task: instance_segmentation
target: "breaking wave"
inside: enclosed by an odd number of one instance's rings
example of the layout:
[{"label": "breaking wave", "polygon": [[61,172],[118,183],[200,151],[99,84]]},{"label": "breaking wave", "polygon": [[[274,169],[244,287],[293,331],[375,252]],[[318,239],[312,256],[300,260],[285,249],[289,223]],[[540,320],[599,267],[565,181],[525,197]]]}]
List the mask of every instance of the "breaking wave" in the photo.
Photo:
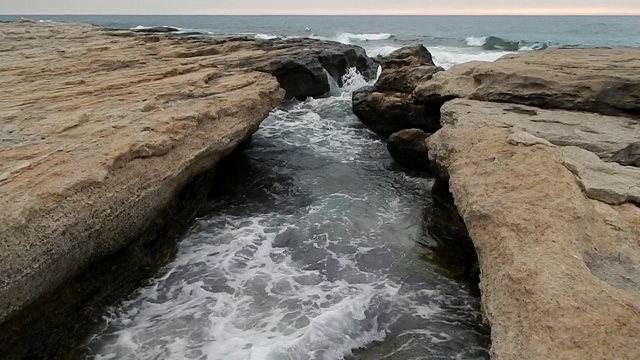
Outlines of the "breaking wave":
[{"label": "breaking wave", "polygon": [[508,40],[494,36],[490,36],[476,37],[470,36],[465,39],[467,45],[475,47],[480,47],[486,50],[509,51],[516,51],[539,50],[545,49],[550,46],[549,42],[538,42],[516,41]]},{"label": "breaking wave", "polygon": [[388,33],[377,33],[357,34],[345,32],[346,33],[340,33],[333,37],[328,37],[320,36],[313,34],[309,37],[315,39],[324,40],[335,41],[346,44],[350,44],[355,41],[357,42],[378,41],[393,39],[395,35]]}]

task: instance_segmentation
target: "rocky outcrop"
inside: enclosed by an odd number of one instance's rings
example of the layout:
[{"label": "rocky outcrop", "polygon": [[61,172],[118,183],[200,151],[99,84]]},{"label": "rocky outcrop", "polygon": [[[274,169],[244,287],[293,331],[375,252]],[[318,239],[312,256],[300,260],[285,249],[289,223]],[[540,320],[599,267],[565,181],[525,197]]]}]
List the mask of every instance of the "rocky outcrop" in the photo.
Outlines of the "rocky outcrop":
[{"label": "rocky outcrop", "polygon": [[260,47],[268,51],[276,49],[290,49],[289,53],[285,56],[277,57],[265,67],[259,67],[260,70],[268,72],[277,77],[282,87],[286,89],[289,96],[303,99],[309,96],[318,96],[326,94],[331,88],[326,76],[331,76],[339,86],[343,85],[343,78],[348,68],[355,68],[367,79],[374,79],[377,74],[378,65],[366,55],[364,49],[354,46],[309,39],[293,39],[267,42],[259,42]]},{"label": "rocky outcrop", "polygon": [[420,45],[400,49],[381,59],[382,73],[374,86],[362,88],[353,93],[353,111],[359,117],[361,121],[375,132],[385,136],[409,128],[415,128],[430,132],[437,130],[440,126],[438,121],[440,104],[427,104],[419,102],[413,97],[412,93],[417,85],[432,78],[436,73],[444,70],[434,64],[431,55],[425,47]]},{"label": "rocky outcrop", "polygon": [[426,170],[429,168],[429,164],[426,145],[426,141],[430,135],[419,129],[406,129],[391,135],[388,140],[387,145],[388,150],[393,159],[398,163],[407,167]]},{"label": "rocky outcrop", "polygon": [[288,80],[300,72],[318,75],[321,68],[338,77],[353,65],[365,72],[371,64],[357,47],[329,43],[297,41],[258,42],[241,39],[178,38],[170,35],[101,30],[89,25],[12,23],[1,25],[0,84],[4,90],[0,115],[0,269],[0,322],[29,302],[60,284],[88,264],[119,249],[143,233],[192,178],[210,168],[258,129],[259,124],[284,97],[283,87],[291,97],[315,96],[328,89],[328,79],[310,75],[308,84],[291,84]]},{"label": "rocky outcrop", "polygon": [[550,110],[515,104],[456,99],[445,103],[441,109],[442,129],[427,139],[428,154],[437,175],[446,180],[478,253],[481,276],[481,288],[484,314],[492,332],[492,359],[634,359],[640,357],[640,348],[634,339],[640,331],[640,207],[640,171],[628,163],[640,133],[640,123],[636,119],[562,110]]},{"label": "rocky outcrop", "polygon": [[638,140],[640,133],[640,121],[633,118],[609,116],[584,112],[575,112],[559,110],[548,110],[527,106],[505,103],[486,102],[463,99],[458,99],[447,102],[441,109],[442,117],[442,125],[451,125],[463,127],[499,127],[525,131],[537,137],[545,139],[556,145],[579,147],[594,153],[606,161],[615,161],[625,165],[630,165],[634,162],[633,149]]},{"label": "rocky outcrop", "polygon": [[445,72],[437,73],[431,80],[421,82],[414,91],[413,98],[422,103],[438,105],[443,99],[460,98],[528,105],[542,108],[586,111],[610,115],[640,116],[640,49],[549,49],[544,51],[529,52],[506,56],[493,63],[483,62],[471,62],[455,66]]}]

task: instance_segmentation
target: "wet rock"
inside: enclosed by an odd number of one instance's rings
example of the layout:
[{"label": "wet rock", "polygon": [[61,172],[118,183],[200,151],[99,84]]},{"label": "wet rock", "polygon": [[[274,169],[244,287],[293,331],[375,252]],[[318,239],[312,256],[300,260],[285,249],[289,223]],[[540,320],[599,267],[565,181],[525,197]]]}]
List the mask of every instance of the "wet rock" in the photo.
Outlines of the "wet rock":
[{"label": "wet rock", "polygon": [[418,45],[399,49],[388,56],[381,58],[382,73],[374,86],[361,89],[353,93],[353,110],[363,123],[377,133],[386,136],[404,129],[417,128],[429,132],[439,129],[439,108],[441,104],[435,105],[431,104],[427,105],[418,101],[411,94],[417,84],[429,80],[434,74],[443,70],[443,69],[434,65],[431,55],[424,46]]},{"label": "wet rock", "polygon": [[625,166],[631,166],[640,167],[640,142],[636,142],[618,151],[611,156],[610,160],[618,163]]},{"label": "wet rock", "polygon": [[388,150],[394,160],[402,165],[413,168],[426,170],[429,168],[428,153],[427,155],[426,141],[430,135],[419,129],[406,129],[391,135],[388,140],[387,145]]},{"label": "wet rock", "polygon": [[354,68],[366,79],[375,79],[378,65],[366,55],[365,49],[355,46],[321,41],[310,39],[296,39],[294,40],[279,40],[259,42],[259,46],[266,49],[287,47],[292,50],[285,56],[275,58],[269,65],[260,69],[275,75],[281,85],[287,92],[287,96],[302,99],[308,97],[320,96],[329,92],[330,86],[327,76],[331,76],[339,86],[343,86],[343,77],[350,68]]},{"label": "wet rock", "polygon": [[368,128],[377,133],[383,136],[389,136],[394,133],[406,129],[415,128],[420,129],[426,132],[433,132],[440,128],[439,117],[439,109],[431,109],[421,104],[414,103],[410,94],[397,92],[385,93],[376,91],[374,87],[364,87],[354,92],[352,97],[353,111]]},{"label": "wet rock", "polygon": [[506,56],[492,63],[476,61],[457,65],[446,71],[435,74],[433,78],[418,85],[413,94],[417,101],[425,103],[443,98],[465,98],[485,101],[520,104],[549,109],[559,109],[594,112],[609,115],[640,116],[640,49],[548,49],[543,51],[535,51]]},{"label": "wet rock", "polygon": [[422,45],[415,45],[396,50],[387,57],[381,58],[381,65],[383,69],[380,77],[375,85],[376,90],[381,91],[395,91],[405,93],[411,93],[420,82],[429,80],[435,73],[445,70],[434,64],[432,56],[426,48]]},{"label": "wet rock", "polygon": [[429,207],[425,215],[425,227],[430,237],[435,240],[436,244],[425,244],[431,251],[429,261],[437,265],[452,277],[460,277],[478,280],[479,271],[478,264],[478,258],[467,228],[454,203],[453,197],[449,191],[447,183],[436,179],[431,191],[433,202]]}]

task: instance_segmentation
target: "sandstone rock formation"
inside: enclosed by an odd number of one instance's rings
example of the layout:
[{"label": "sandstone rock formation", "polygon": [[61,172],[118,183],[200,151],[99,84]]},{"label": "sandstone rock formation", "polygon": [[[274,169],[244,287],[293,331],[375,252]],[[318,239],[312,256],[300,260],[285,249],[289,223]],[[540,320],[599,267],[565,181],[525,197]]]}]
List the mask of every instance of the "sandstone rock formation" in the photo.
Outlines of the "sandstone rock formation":
[{"label": "sandstone rock formation", "polygon": [[640,133],[640,121],[632,118],[559,110],[550,110],[514,104],[459,99],[446,102],[441,109],[442,129],[427,139],[428,155],[437,174],[447,180],[459,211],[465,222],[479,257],[483,310],[492,332],[492,359],[635,359],[640,357],[640,345],[636,342],[640,329],[640,241],[640,171],[628,163]]},{"label": "sandstone rock formation", "polygon": [[[171,35],[105,30],[83,25],[13,23],[0,25],[0,84],[4,92],[0,112],[0,322],[30,301],[56,286],[90,262],[119,249],[142,233],[185,184],[198,174],[210,168],[258,129],[259,124],[284,96],[281,86],[292,96],[303,97],[321,94],[330,88],[325,71],[339,78],[352,65],[366,73],[373,64],[358,47],[313,41],[261,42],[238,39],[181,38]],[[290,80],[303,73],[308,75],[299,82]]]},{"label": "sandstone rock formation", "polygon": [[538,107],[595,112],[610,115],[640,115],[640,49],[550,49],[543,51],[530,52],[506,56],[493,63],[483,62],[471,62],[455,66],[445,72],[438,73],[429,81],[423,81],[415,89],[413,97],[417,102],[436,105],[453,98],[466,98],[478,100],[529,105]]},{"label": "sandstone rock formation", "polygon": [[426,144],[426,140],[430,135],[419,129],[406,129],[391,135],[388,140],[387,145],[388,150],[394,160],[400,164],[408,167],[427,170],[429,167]]},{"label": "sandstone rock formation", "polygon": [[565,148],[545,145],[543,140],[531,143],[532,136],[514,136],[514,130],[500,127],[446,125],[428,140],[429,155],[448,176],[450,189],[475,245],[480,264],[483,311],[492,333],[491,359],[636,359],[640,357],[640,280],[640,208],[629,202],[614,207],[587,197],[565,162]]},{"label": "sandstone rock formation", "polygon": [[353,110],[363,123],[377,133],[387,136],[404,129],[415,128],[429,132],[439,129],[439,109],[441,104],[425,104],[415,100],[412,93],[419,83],[429,80],[434,74],[443,70],[443,69],[434,65],[431,55],[423,45],[417,45],[400,49],[381,59],[382,72],[376,84],[372,87],[365,87],[353,93]]},{"label": "sandstone rock formation", "polygon": [[515,130],[523,130],[537,137],[543,138],[556,145],[563,146],[576,146],[592,152],[607,161],[615,161],[629,166],[633,161],[633,144],[638,142],[640,131],[640,120],[626,117],[608,116],[584,112],[577,112],[558,110],[548,110],[527,106],[505,103],[487,102],[463,99],[455,99],[444,104],[441,109],[442,117],[441,121],[443,125],[452,125],[466,127],[496,127],[511,128]]},{"label": "sandstone rock formation", "polygon": [[[415,123],[439,117],[442,128],[427,139],[427,151],[433,173],[447,183],[477,251],[481,273],[483,313],[492,333],[492,359],[640,359],[640,199],[640,173],[637,168],[640,131],[640,49],[554,49],[507,56],[493,63],[475,62],[459,65],[405,85],[391,85],[392,90],[365,89],[354,95],[354,109],[365,123],[382,110],[392,109],[392,116],[371,125],[375,132],[413,128]],[[412,121],[397,122],[404,110]],[[430,115],[419,112],[431,108]],[[394,79],[390,84],[404,84]]]}]

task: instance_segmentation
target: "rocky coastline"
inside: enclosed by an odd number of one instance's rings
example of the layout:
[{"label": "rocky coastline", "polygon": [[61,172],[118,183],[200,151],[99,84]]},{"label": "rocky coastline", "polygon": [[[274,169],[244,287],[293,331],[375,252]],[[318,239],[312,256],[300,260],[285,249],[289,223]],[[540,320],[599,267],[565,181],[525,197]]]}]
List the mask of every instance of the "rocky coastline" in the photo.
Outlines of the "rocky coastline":
[{"label": "rocky coastline", "polygon": [[393,63],[397,56],[405,65],[400,68],[383,69],[379,83],[403,83],[412,85],[389,90],[377,85],[354,94],[354,112],[373,130],[385,136],[395,130],[389,139],[389,150],[400,164],[421,167],[428,162],[433,173],[448,186],[478,255],[484,320],[491,328],[491,359],[640,359],[640,227],[638,149],[640,134],[640,49],[552,49],[507,56],[493,63],[471,62],[443,71],[427,60],[426,49],[415,47],[400,50],[381,62]]},{"label": "rocky coastline", "polygon": [[[113,284],[99,284],[110,271],[116,277],[122,264],[110,262],[110,255],[126,252],[134,271],[146,273],[143,253],[150,240],[166,237],[164,224],[193,218],[191,195],[185,195],[197,180],[208,184],[218,162],[250,137],[273,108],[284,99],[323,95],[330,90],[329,76],[340,84],[342,76],[353,66],[365,76],[375,76],[378,67],[360,47],[307,39],[263,41],[241,38],[220,39],[172,35],[170,31],[136,32],[73,24],[47,24],[21,21],[0,24],[0,66],[4,91],[0,132],[0,200],[3,210],[0,216],[0,321],[3,330],[0,351],[4,359],[49,356],[39,351],[58,344],[45,343],[46,329],[39,329],[42,323],[74,314],[90,298]],[[67,336],[62,330],[59,341]],[[102,274],[87,275],[91,270]]]},{"label": "rocky coastline", "polygon": [[[243,38],[214,39],[192,34],[176,35],[173,27],[131,31],[72,24],[19,22],[0,24],[0,82],[4,90],[0,132],[0,358],[32,358],[69,356],[69,345],[83,336],[83,329],[114,296],[134,290],[172,250],[173,234],[197,212],[199,199],[215,186],[216,166],[251,137],[269,113],[285,99],[324,95],[352,67],[369,79],[376,77],[379,61],[383,70],[376,84],[353,93],[353,112],[373,131],[388,138],[389,153],[403,166],[433,171],[442,197],[452,197],[457,209],[448,209],[451,222],[428,224],[427,231],[442,231],[465,252],[472,252],[473,264],[459,264],[465,275],[479,276],[484,319],[491,329],[491,359],[640,359],[640,52],[634,49],[550,49],[507,56],[493,63],[471,62],[445,70],[435,65],[429,51],[421,45],[404,48],[373,62],[360,47],[308,39],[258,40]],[[50,337],[51,325],[71,315],[75,316],[58,335]],[[87,304],[97,298],[95,311]]]}]

